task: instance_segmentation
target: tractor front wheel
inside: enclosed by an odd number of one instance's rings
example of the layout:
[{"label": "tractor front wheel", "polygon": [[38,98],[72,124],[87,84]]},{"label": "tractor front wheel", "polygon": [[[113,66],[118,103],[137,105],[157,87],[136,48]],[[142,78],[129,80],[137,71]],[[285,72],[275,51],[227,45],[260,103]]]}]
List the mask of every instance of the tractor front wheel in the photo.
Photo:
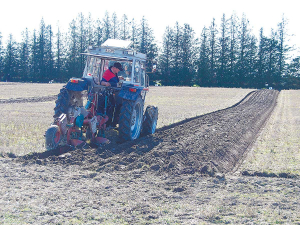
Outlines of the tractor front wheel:
[{"label": "tractor front wheel", "polygon": [[142,135],[146,135],[155,133],[156,128],[157,124],[158,116],[158,108],[154,106],[147,106],[146,110],[145,111],[144,120],[142,128]]},{"label": "tractor front wheel", "polygon": [[124,100],[122,105],[119,120],[119,138],[123,141],[128,141],[137,139],[140,135],[142,123],[143,115],[143,101],[141,97],[138,97],[136,101]]},{"label": "tractor front wheel", "polygon": [[65,86],[60,90],[60,92],[56,101],[56,105],[54,109],[54,118],[58,118],[62,113],[67,114],[67,112],[69,104],[70,98],[69,93]]},{"label": "tractor front wheel", "polygon": [[58,126],[56,125],[51,125],[48,129],[45,134],[46,144],[46,148],[48,151],[53,150],[57,148],[61,140],[61,134]]},{"label": "tractor front wheel", "polygon": [[83,104],[82,93],[79,91],[72,91],[67,89],[65,85],[60,91],[60,93],[59,93],[56,101],[56,105],[54,109],[54,118],[58,118],[62,113],[67,114],[68,112],[68,108],[71,106],[83,106]]}]

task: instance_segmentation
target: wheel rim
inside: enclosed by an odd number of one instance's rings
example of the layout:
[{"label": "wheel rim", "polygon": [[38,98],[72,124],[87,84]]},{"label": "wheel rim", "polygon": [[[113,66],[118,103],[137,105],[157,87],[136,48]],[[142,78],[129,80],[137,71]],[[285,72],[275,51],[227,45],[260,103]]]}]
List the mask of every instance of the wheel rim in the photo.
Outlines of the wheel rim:
[{"label": "wheel rim", "polygon": [[135,139],[138,135],[140,130],[141,124],[142,113],[142,109],[141,104],[139,104],[139,103],[135,105],[131,118],[131,133],[132,139]]},{"label": "wheel rim", "polygon": [[137,117],[136,107],[133,111],[131,121],[131,131],[133,131],[136,125],[137,119],[136,121]]}]

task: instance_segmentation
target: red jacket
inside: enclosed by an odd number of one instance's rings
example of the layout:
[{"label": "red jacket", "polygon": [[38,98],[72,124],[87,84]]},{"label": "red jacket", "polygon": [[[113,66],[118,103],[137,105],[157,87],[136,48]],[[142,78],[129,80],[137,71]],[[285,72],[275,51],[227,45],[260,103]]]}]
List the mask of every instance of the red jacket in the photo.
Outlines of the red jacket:
[{"label": "red jacket", "polygon": [[118,76],[114,74],[111,70],[111,67],[105,71],[102,77],[102,80],[101,81],[109,82],[111,85],[112,86],[117,86],[117,84],[119,81],[119,80]]}]

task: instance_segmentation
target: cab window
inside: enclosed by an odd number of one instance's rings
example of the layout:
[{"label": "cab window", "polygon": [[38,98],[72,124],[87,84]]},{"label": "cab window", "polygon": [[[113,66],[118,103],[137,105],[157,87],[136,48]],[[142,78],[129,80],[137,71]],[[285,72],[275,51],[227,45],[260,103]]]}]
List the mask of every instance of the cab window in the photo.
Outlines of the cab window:
[{"label": "cab window", "polygon": [[145,73],[146,75],[145,69],[145,65],[143,61],[141,64],[141,86],[145,86]]},{"label": "cab window", "polygon": [[84,75],[91,77],[93,77],[96,82],[98,82],[99,78],[99,74],[101,65],[101,59],[97,57],[89,57],[87,61],[86,74]]},{"label": "cab window", "polygon": [[88,60],[87,67],[87,76],[98,76],[101,64],[101,59],[96,57],[92,57]]},{"label": "cab window", "polygon": [[136,83],[140,83],[141,71],[141,62],[138,60],[136,60],[135,63],[134,73],[133,82]]}]

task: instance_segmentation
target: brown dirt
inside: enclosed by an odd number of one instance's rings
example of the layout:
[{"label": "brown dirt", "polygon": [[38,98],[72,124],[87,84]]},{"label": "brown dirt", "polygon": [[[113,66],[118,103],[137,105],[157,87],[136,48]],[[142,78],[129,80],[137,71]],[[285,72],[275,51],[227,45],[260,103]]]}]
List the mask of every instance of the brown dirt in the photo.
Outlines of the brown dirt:
[{"label": "brown dirt", "polygon": [[26,163],[36,163],[45,165],[54,163],[66,165],[70,164],[79,165],[85,169],[97,171],[123,171],[139,169],[156,171],[160,173],[166,172],[172,174],[191,174],[198,172],[212,174],[216,172],[226,173],[232,171],[235,167],[243,158],[249,146],[252,144],[261,128],[270,115],[276,103],[278,91],[270,90],[260,90],[249,93],[242,101],[229,108],[190,119],[159,129],[155,134],[140,138],[134,141],[121,144],[115,141],[115,134],[111,131],[111,143],[98,148],[78,149],[70,151],[66,154],[60,155],[58,151],[54,152],[36,153],[24,156],[17,159]]},{"label": "brown dirt", "polygon": [[37,102],[43,102],[52,101],[57,99],[57,95],[54,95],[50,96],[35,97],[23,98],[18,98],[4,99],[0,99],[0,104],[15,103],[20,103]]}]

